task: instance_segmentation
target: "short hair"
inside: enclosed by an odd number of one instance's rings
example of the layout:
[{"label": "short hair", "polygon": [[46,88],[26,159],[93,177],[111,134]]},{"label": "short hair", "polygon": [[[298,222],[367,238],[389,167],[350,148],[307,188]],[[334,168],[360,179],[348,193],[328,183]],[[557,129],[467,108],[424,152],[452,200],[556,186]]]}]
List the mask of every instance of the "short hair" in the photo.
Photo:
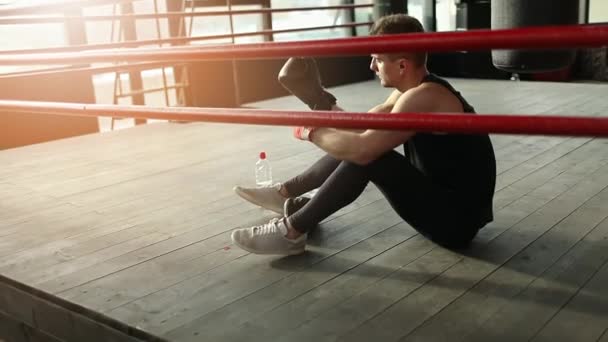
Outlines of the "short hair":
[{"label": "short hair", "polygon": [[[400,34],[409,33],[421,33],[425,32],[423,26],[417,18],[404,14],[393,14],[382,17],[375,22],[370,29],[369,34],[372,35]],[[413,53],[393,54],[388,54],[393,58],[397,58],[397,56],[405,57],[413,61],[418,66],[422,66],[426,64],[427,58],[427,52],[411,52]]]}]

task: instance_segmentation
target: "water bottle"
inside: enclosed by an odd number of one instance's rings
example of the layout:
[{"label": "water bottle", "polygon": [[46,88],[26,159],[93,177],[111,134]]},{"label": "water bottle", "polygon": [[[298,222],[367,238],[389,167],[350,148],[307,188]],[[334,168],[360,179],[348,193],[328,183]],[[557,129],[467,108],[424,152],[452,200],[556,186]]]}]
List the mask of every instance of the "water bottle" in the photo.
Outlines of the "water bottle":
[{"label": "water bottle", "polygon": [[256,163],[255,171],[256,183],[257,187],[264,187],[272,185],[272,170],[269,162],[266,157],[266,153],[262,151],[259,155],[259,159]]}]

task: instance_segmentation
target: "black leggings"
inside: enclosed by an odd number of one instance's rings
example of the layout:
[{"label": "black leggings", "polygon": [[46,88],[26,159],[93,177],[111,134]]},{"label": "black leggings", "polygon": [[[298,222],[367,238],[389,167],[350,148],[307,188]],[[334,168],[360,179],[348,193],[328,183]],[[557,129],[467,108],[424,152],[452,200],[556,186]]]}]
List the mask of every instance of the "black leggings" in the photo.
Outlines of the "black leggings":
[{"label": "black leggings", "polygon": [[308,231],[330,215],[354,201],[363,191],[370,181],[376,185],[399,215],[416,230],[441,245],[457,248],[464,247],[472,240],[483,225],[478,222],[479,213],[473,208],[466,208],[463,204],[463,196],[438,186],[412,165],[406,157],[395,151],[391,151],[365,166],[338,160],[328,155],[324,156],[303,173],[282,184],[291,196],[298,196],[319,187],[317,194],[302,208],[287,219],[298,230],[302,232]]}]

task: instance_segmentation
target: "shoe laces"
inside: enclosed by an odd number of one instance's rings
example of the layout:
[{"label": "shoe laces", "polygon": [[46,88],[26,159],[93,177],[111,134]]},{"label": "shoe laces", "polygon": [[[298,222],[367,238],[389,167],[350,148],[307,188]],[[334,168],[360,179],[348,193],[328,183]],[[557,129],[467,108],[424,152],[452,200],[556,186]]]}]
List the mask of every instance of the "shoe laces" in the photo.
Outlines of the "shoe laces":
[{"label": "shoe laces", "polygon": [[278,226],[280,219],[281,218],[272,218],[269,223],[258,226],[255,226],[253,229],[254,234],[258,236],[273,235],[275,235],[280,232]]}]

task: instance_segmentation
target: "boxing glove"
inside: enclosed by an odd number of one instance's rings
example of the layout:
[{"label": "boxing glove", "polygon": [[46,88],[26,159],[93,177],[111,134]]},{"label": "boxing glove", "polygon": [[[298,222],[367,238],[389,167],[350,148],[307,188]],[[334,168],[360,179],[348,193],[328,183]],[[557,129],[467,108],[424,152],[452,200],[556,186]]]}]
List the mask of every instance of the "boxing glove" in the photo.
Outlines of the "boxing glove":
[{"label": "boxing glove", "polygon": [[278,75],[278,79],[282,86],[286,88],[290,93],[297,97],[308,106],[311,110],[331,110],[336,103],[336,98],[324,89],[322,85],[321,78],[315,60],[311,58],[305,58],[295,57],[289,59],[283,66]]}]

